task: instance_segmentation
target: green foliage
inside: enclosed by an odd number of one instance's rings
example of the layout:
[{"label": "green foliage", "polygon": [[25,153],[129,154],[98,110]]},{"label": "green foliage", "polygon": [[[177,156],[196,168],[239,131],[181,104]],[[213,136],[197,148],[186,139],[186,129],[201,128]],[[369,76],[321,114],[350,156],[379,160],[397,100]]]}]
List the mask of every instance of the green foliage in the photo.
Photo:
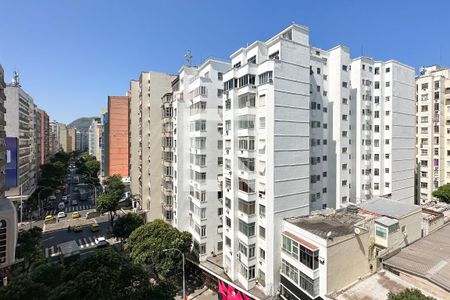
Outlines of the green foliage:
[{"label": "green foliage", "polygon": [[105,193],[107,193],[113,196],[118,201],[123,197],[125,190],[125,186],[122,180],[121,176],[116,174],[108,177],[104,180],[105,189]]},{"label": "green foliage", "polygon": [[122,239],[127,239],[133,231],[144,224],[144,222],[143,218],[138,215],[134,213],[127,213],[127,214],[119,218],[114,224],[113,228],[113,232],[114,236],[115,236]]},{"label": "green foliage", "polygon": [[35,269],[29,276],[25,275],[17,278],[8,286],[0,289],[0,299],[9,299],[13,300],[26,299],[46,299],[50,300],[69,299],[101,300],[150,299],[162,300],[175,298],[176,292],[175,286],[171,282],[163,281],[157,284],[151,283],[148,274],[141,266],[134,264],[111,248],[98,250],[90,256],[67,267],[57,264],[45,264]]},{"label": "green foliage", "polygon": [[396,294],[390,293],[389,292],[388,299],[389,300],[435,300],[435,298],[427,296],[426,296],[418,289],[412,289],[408,288]]},{"label": "green foliage", "polygon": [[112,194],[108,193],[103,193],[103,194],[96,198],[96,210],[101,213],[108,213],[110,214],[110,218],[111,226],[113,226],[113,215],[115,212],[119,207],[119,200],[116,199]]},{"label": "green foliage", "polygon": [[131,258],[135,263],[148,265],[152,270],[157,278],[170,278],[175,279],[181,271],[181,259],[180,254],[176,251],[172,251],[162,252],[167,249],[175,248],[186,254],[190,251],[192,240],[191,234],[187,232],[180,232],[175,228],[161,220],[155,220],[138,228],[131,233],[125,246],[128,251]]},{"label": "green foliage", "polygon": [[438,189],[432,192],[433,197],[435,197],[439,199],[439,201],[450,203],[450,184],[447,184],[440,186]]},{"label": "green foliage", "polygon": [[0,299],[15,300],[31,299],[36,300],[46,300],[47,298],[48,289],[42,283],[33,282],[28,275],[24,274],[11,281],[9,285],[5,288],[0,288]]},{"label": "green foliage", "polygon": [[91,177],[97,177],[97,175],[100,170],[100,164],[94,157],[94,160],[89,160],[84,164],[86,168],[88,173],[89,173]]},{"label": "green foliage", "polygon": [[33,264],[36,265],[43,262],[45,260],[43,252],[41,248],[42,230],[40,227],[33,227],[33,228],[19,232],[18,236],[16,252],[16,258],[20,259],[24,258],[24,267],[26,271],[30,271],[29,270]]}]

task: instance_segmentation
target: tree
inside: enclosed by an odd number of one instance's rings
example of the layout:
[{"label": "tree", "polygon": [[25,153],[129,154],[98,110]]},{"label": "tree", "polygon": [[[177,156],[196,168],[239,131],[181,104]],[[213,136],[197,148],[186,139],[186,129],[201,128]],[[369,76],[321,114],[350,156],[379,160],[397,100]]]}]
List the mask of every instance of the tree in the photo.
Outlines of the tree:
[{"label": "tree", "polygon": [[19,232],[18,236],[16,252],[16,257],[20,259],[23,258],[24,260],[24,269],[28,272],[33,264],[37,264],[42,263],[45,259],[43,252],[41,248],[42,230],[40,227],[33,227],[33,228]]},{"label": "tree", "polygon": [[34,269],[30,275],[30,277],[34,282],[42,284],[49,288],[54,288],[61,284],[61,278],[63,274],[64,269],[61,264],[53,263],[45,263],[38,266]]},{"label": "tree", "polygon": [[438,189],[432,192],[433,197],[435,197],[439,199],[439,201],[450,203],[450,184],[447,184],[440,186]]},{"label": "tree", "polygon": [[110,214],[110,218],[111,228],[113,225],[113,215],[119,207],[119,199],[115,198],[113,194],[107,193],[103,193],[103,194],[96,198],[96,210],[101,213],[108,213]]},{"label": "tree", "polygon": [[135,263],[144,264],[150,267],[155,276],[156,281],[165,278],[170,278],[175,279],[181,270],[181,259],[178,251],[168,251],[163,253],[165,249],[175,248],[186,254],[190,251],[192,240],[191,234],[187,232],[181,232],[175,228],[161,220],[155,220],[138,228],[131,233],[125,246],[129,253],[130,257]]},{"label": "tree", "polygon": [[412,289],[408,288],[396,294],[392,293],[388,293],[388,300],[436,300],[436,299],[432,297],[426,296],[418,289]]},{"label": "tree", "polygon": [[97,177],[97,175],[100,169],[100,163],[96,160],[89,160],[84,164],[86,168],[88,173],[89,173],[91,177]]},{"label": "tree", "polygon": [[9,285],[3,288],[0,288],[0,299],[15,300],[31,299],[36,300],[46,300],[47,296],[48,290],[44,284],[34,282],[27,274],[23,274],[18,277],[14,278]]},{"label": "tree", "polygon": [[113,195],[113,197],[119,201],[123,196],[125,192],[125,186],[122,180],[121,176],[116,174],[108,177],[104,180],[105,189],[105,193],[109,193],[109,194]]},{"label": "tree", "polygon": [[113,228],[113,232],[114,236],[115,236],[122,239],[127,239],[133,231],[144,224],[144,219],[135,213],[127,213],[127,214],[119,218],[118,219],[114,224]]}]

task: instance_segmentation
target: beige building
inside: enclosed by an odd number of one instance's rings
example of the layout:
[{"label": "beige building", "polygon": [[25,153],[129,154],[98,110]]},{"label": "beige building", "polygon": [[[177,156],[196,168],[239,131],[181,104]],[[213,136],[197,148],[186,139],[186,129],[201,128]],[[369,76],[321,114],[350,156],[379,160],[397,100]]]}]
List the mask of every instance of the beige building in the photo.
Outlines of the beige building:
[{"label": "beige building", "polygon": [[[162,218],[161,207],[162,194],[161,187],[161,180],[163,172],[161,154],[162,150],[161,135],[162,130],[161,117],[161,108],[160,108],[162,96],[171,90],[171,83],[175,76],[167,74],[155,72],[144,72],[140,74],[139,83],[139,90],[132,82],[131,97],[131,102],[135,104],[138,99],[138,116],[134,115],[136,110],[129,111],[133,114],[129,119],[137,117],[138,121],[131,126],[131,139],[136,141],[136,134],[139,138],[139,147],[133,147],[131,150],[131,164],[130,169],[139,171],[131,175],[132,194],[140,198],[140,208],[146,212],[147,221]],[[136,185],[138,188],[136,192]]]},{"label": "beige building", "polygon": [[139,116],[140,105],[139,102],[140,101],[139,92],[140,92],[139,81],[133,79],[130,83],[130,88],[129,90],[130,98],[129,115],[130,113],[129,122],[130,122],[129,131],[130,146],[129,155],[129,168],[130,186],[131,192],[134,197],[138,197],[141,193],[140,192],[140,178],[141,174],[140,167],[141,165],[140,150],[142,146],[142,143],[140,135],[140,130],[141,124]]},{"label": "beige building", "polygon": [[58,126],[59,140],[59,148],[63,150],[65,153],[70,152],[68,148],[68,141],[67,128],[65,124],[59,123],[56,125]]},{"label": "beige building", "polygon": [[[421,238],[421,207],[407,204],[395,200],[377,199],[361,203],[358,207],[350,206],[344,209],[335,210],[329,209],[316,212],[309,216],[293,218],[289,218],[283,221],[280,282],[280,293],[284,299],[314,299],[337,292],[355,283],[363,277],[375,272],[380,268],[383,258],[416,241]],[[260,273],[259,283],[265,282]]]},{"label": "beige building", "polygon": [[433,200],[432,192],[440,186],[450,182],[450,73],[450,69],[445,69],[435,65],[429,67],[421,68],[420,75],[416,77],[416,98],[417,108],[416,112],[417,116],[416,121],[416,149],[418,194],[415,203],[422,204]]}]

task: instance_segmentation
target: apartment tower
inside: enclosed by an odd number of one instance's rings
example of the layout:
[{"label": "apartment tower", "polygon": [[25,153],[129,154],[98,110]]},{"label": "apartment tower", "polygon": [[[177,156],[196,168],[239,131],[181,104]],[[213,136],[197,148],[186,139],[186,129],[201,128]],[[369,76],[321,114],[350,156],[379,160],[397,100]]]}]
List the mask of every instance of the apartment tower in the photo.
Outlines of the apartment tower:
[{"label": "apartment tower", "polygon": [[417,204],[423,204],[433,200],[432,192],[441,186],[450,182],[450,69],[433,65],[433,66],[421,68],[419,76],[416,77],[416,101],[417,105],[416,114],[416,132],[417,136],[416,141],[417,179],[418,191],[416,201]]}]

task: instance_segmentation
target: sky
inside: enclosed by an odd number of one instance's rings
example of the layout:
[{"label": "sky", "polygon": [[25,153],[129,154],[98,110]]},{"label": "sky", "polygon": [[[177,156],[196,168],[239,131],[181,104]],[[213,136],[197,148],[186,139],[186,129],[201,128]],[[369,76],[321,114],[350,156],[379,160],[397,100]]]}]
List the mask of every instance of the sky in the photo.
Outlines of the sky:
[{"label": "sky", "polygon": [[184,63],[184,55],[188,49],[192,52],[194,64],[200,64],[207,56],[226,59],[237,49],[258,40],[267,40],[294,22],[310,28],[310,44],[320,48],[329,49],[339,44],[349,46],[353,58],[362,54],[380,60],[394,59],[415,67],[434,64],[450,66],[450,45],[448,16],[450,1],[389,0],[331,0],[327,1],[309,0],[278,1],[228,0],[224,1],[206,0],[141,0],[0,0],[0,62],[5,70],[5,80],[10,83],[14,70],[19,70],[22,88],[33,97],[36,104],[49,113],[51,119],[68,123],[79,117],[98,115],[101,107],[106,106],[108,95],[125,95],[131,79],[138,79],[140,71],[157,71],[175,74]]}]

